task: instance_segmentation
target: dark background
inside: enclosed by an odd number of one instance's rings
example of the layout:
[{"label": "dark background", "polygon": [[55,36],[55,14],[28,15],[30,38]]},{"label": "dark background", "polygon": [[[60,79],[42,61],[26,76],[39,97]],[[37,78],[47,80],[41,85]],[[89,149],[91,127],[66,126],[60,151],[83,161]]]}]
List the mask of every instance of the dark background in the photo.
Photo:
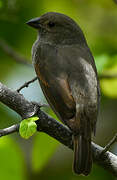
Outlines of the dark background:
[{"label": "dark background", "polygon": [[[83,30],[87,40],[95,59],[99,75],[105,73],[110,75],[113,74],[117,74],[117,4],[111,0],[60,0],[56,1],[52,0],[0,0],[0,39],[4,40],[18,52],[24,55],[31,63],[31,47],[36,38],[36,31],[26,25],[25,22],[32,18],[37,17],[46,12],[53,11],[64,13],[76,20]],[[72,151],[60,144],[55,140],[43,133],[37,133],[28,140],[23,139],[17,134],[7,136],[0,139],[0,179],[9,180],[7,179],[18,180],[36,179],[50,180],[54,179],[59,180],[74,180],[79,179],[96,180],[101,179],[114,180],[111,174],[94,164],[92,172],[88,177],[77,176],[72,173]],[[96,137],[93,138],[96,143],[102,146],[106,145],[108,142],[114,135],[117,131],[117,80],[113,78],[113,79],[100,79],[101,91],[101,104],[97,127]],[[15,90],[25,82],[35,77],[34,68],[17,63],[14,59],[10,57],[0,47],[0,81],[9,87]],[[0,129],[4,128],[21,121],[21,118],[14,112],[2,104],[0,104]],[[23,89],[21,92],[27,99],[39,102],[46,102],[37,81],[36,81],[27,88]],[[112,147],[111,151],[116,154],[117,152],[117,147],[115,143]],[[45,110],[55,117],[52,111],[49,108]]]}]

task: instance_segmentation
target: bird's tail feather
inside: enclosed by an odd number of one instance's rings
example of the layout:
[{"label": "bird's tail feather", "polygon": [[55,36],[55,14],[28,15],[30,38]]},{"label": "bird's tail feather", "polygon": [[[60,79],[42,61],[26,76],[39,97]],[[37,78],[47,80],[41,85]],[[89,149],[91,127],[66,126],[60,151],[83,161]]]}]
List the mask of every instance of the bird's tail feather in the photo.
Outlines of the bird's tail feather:
[{"label": "bird's tail feather", "polygon": [[91,143],[91,134],[92,130],[91,128],[91,124],[90,120],[82,118],[81,122],[80,120],[80,124],[81,130],[80,128],[79,134],[74,135],[74,161],[73,168],[75,173],[80,174],[88,175],[90,173],[92,166],[92,160]]},{"label": "bird's tail feather", "polygon": [[81,135],[77,135],[75,136],[74,137],[74,161],[73,168],[75,173],[77,174],[81,174],[88,175],[90,173],[92,165],[92,161],[91,148],[91,141],[87,140]]}]

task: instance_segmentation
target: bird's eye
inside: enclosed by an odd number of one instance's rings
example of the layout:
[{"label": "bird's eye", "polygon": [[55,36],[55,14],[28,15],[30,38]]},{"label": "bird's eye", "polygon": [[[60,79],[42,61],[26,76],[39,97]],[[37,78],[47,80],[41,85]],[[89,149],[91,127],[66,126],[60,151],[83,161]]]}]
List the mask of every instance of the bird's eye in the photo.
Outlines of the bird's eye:
[{"label": "bird's eye", "polygon": [[49,22],[48,25],[50,27],[54,27],[55,25],[55,23],[53,22]]}]

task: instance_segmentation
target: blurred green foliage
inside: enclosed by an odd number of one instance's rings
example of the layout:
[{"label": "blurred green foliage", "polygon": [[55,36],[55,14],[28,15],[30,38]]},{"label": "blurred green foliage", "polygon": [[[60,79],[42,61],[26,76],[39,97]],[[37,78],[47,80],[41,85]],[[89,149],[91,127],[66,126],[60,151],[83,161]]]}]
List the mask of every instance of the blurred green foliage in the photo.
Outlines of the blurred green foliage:
[{"label": "blurred green foliage", "polygon": [[[50,158],[53,154],[54,150],[55,151],[58,144],[58,142],[52,138],[47,135],[43,133],[38,134],[35,138],[34,137],[32,156],[32,167],[35,173],[36,172],[40,172],[42,169],[47,163]],[[38,159],[37,157],[39,157],[39,161]]]},{"label": "blurred green foliage", "polygon": [[[36,32],[25,24],[26,21],[34,17],[40,16],[42,14],[49,11],[57,11],[68,15],[78,22],[83,30],[96,62],[97,69],[99,74],[117,74],[117,4],[115,4],[113,0],[63,0],[56,1],[52,0],[24,0],[0,0],[0,39],[3,39],[18,52],[23,54],[29,59],[31,59],[31,47],[36,38]],[[65,180],[86,179],[94,180],[103,179],[114,180],[110,173],[95,165],[90,176],[86,177],[76,176],[72,173],[72,152],[68,150],[69,149],[59,145],[57,141],[42,133],[37,134],[29,140],[25,141],[15,134],[11,136],[2,138],[0,140],[0,178],[5,180],[10,179],[18,180],[35,179],[44,179],[48,180],[57,179]],[[97,134],[94,141],[102,145],[106,144],[111,138],[117,130],[117,126],[116,121],[117,113],[116,109],[117,105],[117,79],[102,79],[100,82],[102,95],[101,102],[101,107],[100,114],[97,126]],[[34,69],[17,63],[0,48],[0,81],[11,88],[16,89],[26,81],[29,80],[35,76]],[[19,116],[4,105],[0,104],[0,129],[21,121]],[[27,99],[31,100],[46,102],[39,87],[38,82],[34,82],[28,89],[23,89],[22,92]],[[45,110],[55,118],[54,113],[49,109]],[[116,145],[113,149],[117,150]]]},{"label": "blurred green foliage", "polygon": [[1,161],[0,166],[0,179],[4,179],[5,180],[9,179],[16,180],[16,179],[19,180],[25,180],[25,168],[24,157],[20,149],[18,144],[12,139],[8,137],[4,137],[0,139],[0,163]]}]

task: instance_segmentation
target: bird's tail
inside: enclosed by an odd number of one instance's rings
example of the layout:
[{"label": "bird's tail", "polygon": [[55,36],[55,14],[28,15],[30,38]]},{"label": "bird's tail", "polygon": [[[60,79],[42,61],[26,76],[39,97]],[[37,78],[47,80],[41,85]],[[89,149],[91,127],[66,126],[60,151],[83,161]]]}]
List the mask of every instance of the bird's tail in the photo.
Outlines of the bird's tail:
[{"label": "bird's tail", "polygon": [[84,125],[83,130],[84,128],[84,132],[81,132],[81,134],[75,135],[74,136],[74,161],[73,168],[75,173],[78,174],[82,174],[86,176],[90,173],[92,166],[92,160],[91,143],[91,131],[90,122],[86,122]]}]

